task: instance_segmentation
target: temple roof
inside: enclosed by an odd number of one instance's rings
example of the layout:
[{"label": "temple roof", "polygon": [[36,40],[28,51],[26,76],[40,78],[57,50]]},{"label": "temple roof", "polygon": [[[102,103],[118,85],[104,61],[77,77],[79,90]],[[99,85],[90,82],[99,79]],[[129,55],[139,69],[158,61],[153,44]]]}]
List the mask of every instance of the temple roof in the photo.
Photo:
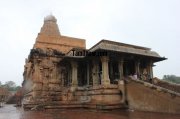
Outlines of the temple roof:
[{"label": "temple roof", "polygon": [[[104,51],[108,51],[109,53],[114,52],[120,53],[137,55],[142,56],[149,57],[153,58],[154,61],[159,61],[167,59],[163,57],[162,57],[157,53],[151,50],[150,48],[139,46],[128,44],[112,41],[106,40],[102,40],[89,49],[85,49],[86,45],[85,44],[85,40],[83,39],[75,38],[64,36],[61,35],[57,24],[57,20],[53,15],[49,15],[44,18],[44,23],[38,36],[36,39],[36,43],[35,43],[33,48],[48,49],[46,48],[57,50],[67,55],[65,56],[72,56],[72,52],[74,51],[70,51],[74,48],[78,48],[82,49],[86,52],[90,52],[89,53],[102,50]],[[83,56],[79,57],[82,58]]]},{"label": "temple roof", "polygon": [[156,58],[159,58],[159,60],[163,60],[167,58],[162,57],[157,53],[155,51],[151,51],[151,49],[149,48],[139,46],[127,44],[123,43],[117,42],[106,40],[102,40],[95,45],[89,49],[89,52],[93,52],[99,50],[113,51],[117,52],[126,53],[139,55],[148,56]]}]

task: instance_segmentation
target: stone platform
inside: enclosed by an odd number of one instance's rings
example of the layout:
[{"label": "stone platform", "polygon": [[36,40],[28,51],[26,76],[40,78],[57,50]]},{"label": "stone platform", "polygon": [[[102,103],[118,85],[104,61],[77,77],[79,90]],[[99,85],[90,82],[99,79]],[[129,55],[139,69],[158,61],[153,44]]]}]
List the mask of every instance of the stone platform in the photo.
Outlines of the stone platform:
[{"label": "stone platform", "polygon": [[51,97],[48,101],[42,100],[37,101],[38,99],[35,101],[34,99],[34,102],[24,104],[24,108],[26,109],[39,108],[51,109],[72,108],[82,108],[101,109],[114,109],[125,108],[125,106],[122,102],[122,93],[121,95],[119,88],[118,90],[118,85],[109,85],[105,86],[99,85],[100,86],[86,87],[76,87],[62,88],[61,93],[58,92],[58,95],[55,95],[56,99],[58,97],[59,100],[52,100],[53,98]]}]

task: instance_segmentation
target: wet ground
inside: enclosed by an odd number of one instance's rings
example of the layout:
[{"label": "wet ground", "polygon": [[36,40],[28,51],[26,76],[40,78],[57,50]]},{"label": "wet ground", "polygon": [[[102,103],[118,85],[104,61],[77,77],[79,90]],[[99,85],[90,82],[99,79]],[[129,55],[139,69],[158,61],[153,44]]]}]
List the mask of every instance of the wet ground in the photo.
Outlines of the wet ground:
[{"label": "wet ground", "polygon": [[0,108],[0,119],[180,119],[180,115],[171,114],[155,113],[144,112],[134,111],[126,111],[122,110],[110,111],[104,111],[86,110],[81,109],[75,110],[55,110],[37,111],[25,111],[21,108],[17,108],[12,105],[5,105],[4,107]]}]

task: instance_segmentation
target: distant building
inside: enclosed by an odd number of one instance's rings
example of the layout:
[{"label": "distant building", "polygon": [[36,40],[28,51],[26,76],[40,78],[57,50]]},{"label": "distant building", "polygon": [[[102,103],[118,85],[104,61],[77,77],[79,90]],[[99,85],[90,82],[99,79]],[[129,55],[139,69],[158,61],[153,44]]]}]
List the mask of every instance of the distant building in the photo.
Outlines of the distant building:
[{"label": "distant building", "polygon": [[[166,98],[164,104],[169,104],[172,106],[168,109],[164,106],[157,107],[153,102],[158,101],[154,97],[156,93],[161,95],[161,91],[159,92],[153,90],[165,90],[149,83],[147,83],[153,79],[153,67],[155,62],[157,62],[167,59],[162,57],[157,53],[153,51],[149,48],[111,41],[107,40],[102,40],[89,49],[86,49],[85,39],[74,38],[61,35],[59,31],[56,18],[51,15],[46,17],[45,17],[43,26],[36,39],[34,46],[26,60],[25,69],[23,74],[24,78],[23,85],[25,92],[23,103],[25,108],[32,108],[40,106],[46,109],[51,108],[85,108],[108,109],[124,108],[125,107],[132,108],[140,110],[149,111],[172,112],[177,112],[174,110],[180,109],[177,105],[177,103],[171,102],[166,103]],[[173,92],[172,94],[175,94],[179,101],[179,94]],[[149,89],[149,85],[153,86],[155,89]],[[169,100],[170,97],[166,96],[166,94],[162,94],[165,97]],[[170,91],[168,89],[167,94],[169,95]],[[146,98],[147,103],[143,102]],[[159,110],[163,108],[167,110]],[[144,94],[141,92],[144,91]]]}]

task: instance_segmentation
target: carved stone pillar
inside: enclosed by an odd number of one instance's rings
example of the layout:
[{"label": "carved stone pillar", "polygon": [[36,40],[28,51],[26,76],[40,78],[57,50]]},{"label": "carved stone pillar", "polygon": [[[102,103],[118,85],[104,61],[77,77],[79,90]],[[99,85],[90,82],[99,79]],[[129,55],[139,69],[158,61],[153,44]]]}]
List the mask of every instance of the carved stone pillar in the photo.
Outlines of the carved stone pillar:
[{"label": "carved stone pillar", "polygon": [[109,58],[107,56],[103,56],[102,58],[101,56],[102,68],[102,75],[101,84],[104,85],[110,84],[109,73],[109,69],[108,64]]},{"label": "carved stone pillar", "polygon": [[99,67],[98,62],[95,60],[92,61],[93,65],[92,72],[93,86],[98,85],[99,85],[99,81],[98,77]]},{"label": "carved stone pillar", "polygon": [[120,59],[118,62],[119,75],[120,75],[119,79],[121,80],[118,81],[118,85],[120,92],[121,96],[122,100],[121,98],[121,103],[124,103],[125,101],[125,85],[124,80],[122,80],[124,76],[123,72],[124,74],[123,68],[124,60],[125,59],[121,58]]},{"label": "carved stone pillar", "polygon": [[138,59],[135,63],[135,72],[137,75],[139,79],[140,74],[140,70],[139,65],[140,67],[140,61]]},{"label": "carved stone pillar", "polygon": [[119,75],[121,76],[118,78],[123,79],[124,75],[123,74],[123,62],[124,64],[123,59],[120,59],[118,63]]},{"label": "carved stone pillar", "polygon": [[124,95],[126,95],[125,92],[125,84],[124,80],[119,80],[118,83],[118,87],[120,91],[121,96],[122,100],[121,98],[121,103],[124,103],[125,101],[126,96]]},{"label": "carved stone pillar", "polygon": [[149,74],[150,77],[148,78],[153,78],[153,62],[151,61],[150,60],[148,68]]},{"label": "carved stone pillar", "polygon": [[78,86],[77,72],[77,62],[73,61],[71,61],[72,73],[72,86]]}]

